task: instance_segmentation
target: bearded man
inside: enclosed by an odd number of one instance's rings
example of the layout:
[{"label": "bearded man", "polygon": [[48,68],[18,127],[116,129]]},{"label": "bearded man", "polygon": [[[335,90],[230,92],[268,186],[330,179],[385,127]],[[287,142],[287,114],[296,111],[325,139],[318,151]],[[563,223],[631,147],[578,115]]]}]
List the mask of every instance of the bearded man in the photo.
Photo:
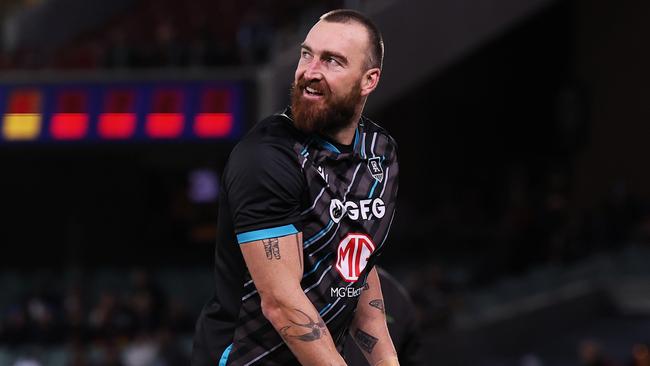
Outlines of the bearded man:
[{"label": "bearded man", "polygon": [[395,142],[385,130],[362,115],[366,100],[379,84],[383,59],[383,41],[378,29],[365,15],[349,10],[335,10],[322,16],[309,32],[302,44],[291,92],[291,107],[258,123],[234,149],[224,171],[218,221],[218,240],[216,248],[214,296],[205,306],[197,323],[192,358],[192,365],[346,365],[341,353],[347,335],[352,337],[370,364],[386,366],[399,364],[387,327],[379,278],[374,266],[384,247],[394,215],[398,184],[398,166]]}]

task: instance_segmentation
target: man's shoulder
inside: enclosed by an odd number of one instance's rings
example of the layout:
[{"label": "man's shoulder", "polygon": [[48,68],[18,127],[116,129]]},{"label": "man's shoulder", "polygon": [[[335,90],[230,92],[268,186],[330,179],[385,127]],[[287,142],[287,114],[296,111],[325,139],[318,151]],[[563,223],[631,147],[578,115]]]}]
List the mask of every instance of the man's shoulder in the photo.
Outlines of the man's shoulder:
[{"label": "man's shoulder", "polygon": [[240,162],[262,159],[271,159],[278,158],[282,156],[292,158],[295,154],[295,146],[303,138],[299,131],[294,127],[290,119],[285,115],[279,113],[267,117],[255,124],[251,129],[234,148],[230,156],[230,160],[236,160]]},{"label": "man's shoulder", "polygon": [[300,142],[303,137],[301,133],[294,127],[290,117],[283,113],[277,113],[267,117],[256,123],[240,142],[245,144],[249,143],[279,145],[291,147],[297,142]]},{"label": "man's shoulder", "polygon": [[397,143],[393,136],[389,133],[387,129],[383,127],[374,121],[364,116],[362,118],[363,128],[367,135],[374,136],[376,133],[377,139],[384,140],[386,146],[393,150],[397,150]]}]

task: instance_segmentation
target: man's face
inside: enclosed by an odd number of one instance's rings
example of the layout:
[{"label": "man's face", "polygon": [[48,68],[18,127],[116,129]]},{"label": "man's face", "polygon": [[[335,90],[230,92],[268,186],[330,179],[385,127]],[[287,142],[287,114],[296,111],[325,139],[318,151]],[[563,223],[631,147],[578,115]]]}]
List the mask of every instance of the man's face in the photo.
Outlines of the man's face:
[{"label": "man's face", "polygon": [[292,111],[296,127],[308,133],[319,132],[325,134],[338,131],[348,125],[358,108],[361,108],[363,95],[361,87],[364,74],[367,68],[367,60],[368,48],[367,33],[364,27],[354,22],[346,24],[320,21],[310,31],[301,47],[301,56],[296,70],[292,93]]}]

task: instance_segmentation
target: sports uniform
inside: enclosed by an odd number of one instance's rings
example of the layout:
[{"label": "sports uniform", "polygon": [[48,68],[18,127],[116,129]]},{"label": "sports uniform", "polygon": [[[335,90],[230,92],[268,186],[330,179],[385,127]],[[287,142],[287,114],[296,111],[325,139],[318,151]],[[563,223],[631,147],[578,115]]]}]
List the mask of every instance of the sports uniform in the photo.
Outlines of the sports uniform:
[{"label": "sports uniform", "polygon": [[317,135],[307,135],[294,127],[290,109],[259,122],[233,150],[223,174],[218,223],[218,237],[215,262],[215,294],[205,306],[197,323],[192,360],[192,365],[285,365],[298,364],[293,354],[261,311],[260,299],[238,246],[254,241],[303,232],[304,271],[301,287],[324,321],[337,347],[341,347],[367,276],[384,247],[393,217],[398,186],[398,167],[395,142],[386,131],[365,117],[361,117],[352,146],[342,146]]}]

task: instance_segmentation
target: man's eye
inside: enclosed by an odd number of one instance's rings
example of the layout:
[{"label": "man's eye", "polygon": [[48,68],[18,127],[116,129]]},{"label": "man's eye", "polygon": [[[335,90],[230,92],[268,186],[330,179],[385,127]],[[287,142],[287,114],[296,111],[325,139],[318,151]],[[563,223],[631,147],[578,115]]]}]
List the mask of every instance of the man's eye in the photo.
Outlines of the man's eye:
[{"label": "man's eye", "polygon": [[326,62],[332,65],[340,65],[340,62],[334,58],[329,58],[325,61],[328,61]]},{"label": "man's eye", "polygon": [[308,59],[312,57],[311,56],[308,51],[302,51],[301,53],[301,57],[304,59]]}]

